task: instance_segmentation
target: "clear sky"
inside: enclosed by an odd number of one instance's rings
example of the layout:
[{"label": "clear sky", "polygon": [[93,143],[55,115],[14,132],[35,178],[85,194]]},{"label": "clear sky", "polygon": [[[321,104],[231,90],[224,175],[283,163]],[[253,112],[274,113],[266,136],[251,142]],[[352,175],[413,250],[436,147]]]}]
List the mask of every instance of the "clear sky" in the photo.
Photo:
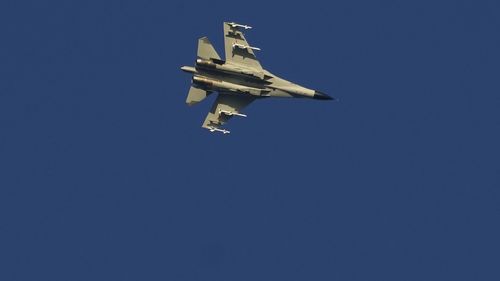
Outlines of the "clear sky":
[{"label": "clear sky", "polygon": [[[0,280],[103,280],[242,281],[315,280],[500,280],[500,18],[499,1],[293,1],[252,1],[0,1]],[[263,49],[257,55],[266,69],[285,78],[336,97],[340,102],[277,99],[254,102],[245,112],[250,117],[229,122],[230,135],[211,134],[200,127],[215,97],[191,108],[184,104],[191,77],[178,67],[195,63],[197,38],[207,35],[223,56],[222,21],[235,21],[255,27],[246,33],[250,44]]]}]

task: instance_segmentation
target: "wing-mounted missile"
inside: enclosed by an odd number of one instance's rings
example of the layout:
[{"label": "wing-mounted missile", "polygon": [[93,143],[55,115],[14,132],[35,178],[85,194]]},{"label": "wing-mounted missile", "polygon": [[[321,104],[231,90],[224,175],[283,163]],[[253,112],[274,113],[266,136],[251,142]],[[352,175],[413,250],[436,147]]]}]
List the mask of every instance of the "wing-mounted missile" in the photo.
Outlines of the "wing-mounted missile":
[{"label": "wing-mounted missile", "polygon": [[212,126],[206,128],[211,132],[219,132],[225,134],[223,135],[228,134],[230,133],[230,131],[223,129],[222,129]]},{"label": "wing-mounted missile", "polygon": [[240,24],[233,22],[229,22],[228,25],[232,28],[242,28],[246,30],[248,29],[252,29],[252,27],[247,25]]},{"label": "wing-mounted missile", "polygon": [[257,47],[254,47],[241,44],[237,43],[233,43],[232,45],[233,51],[236,48],[248,50],[248,49],[260,51],[261,49]]},{"label": "wing-mounted missile", "polygon": [[219,115],[222,114],[224,114],[228,116],[232,116],[247,117],[247,115],[241,113],[225,110],[221,110],[223,109],[219,110]]}]

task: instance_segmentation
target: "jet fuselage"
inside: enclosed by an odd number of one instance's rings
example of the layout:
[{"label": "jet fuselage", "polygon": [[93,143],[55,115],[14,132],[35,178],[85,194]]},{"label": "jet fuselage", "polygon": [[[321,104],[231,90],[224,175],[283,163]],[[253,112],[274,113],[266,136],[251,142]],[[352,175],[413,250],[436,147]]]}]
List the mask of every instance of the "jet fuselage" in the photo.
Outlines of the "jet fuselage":
[{"label": "jet fuselage", "polygon": [[210,60],[205,60],[197,59],[195,67],[185,66],[181,68],[184,71],[193,74],[193,83],[198,85],[208,91],[217,91],[221,90],[243,94],[249,94],[256,97],[299,97],[319,99],[333,99],[322,93],[293,83],[277,76],[265,70],[259,72],[220,61],[215,62]]}]

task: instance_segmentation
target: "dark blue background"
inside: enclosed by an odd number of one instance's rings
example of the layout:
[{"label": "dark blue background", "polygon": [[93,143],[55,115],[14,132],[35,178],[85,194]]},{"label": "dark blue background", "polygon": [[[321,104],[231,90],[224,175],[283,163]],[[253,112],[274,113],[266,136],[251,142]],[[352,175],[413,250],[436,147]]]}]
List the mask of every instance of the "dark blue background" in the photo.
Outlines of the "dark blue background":
[{"label": "dark blue background", "polygon": [[[500,280],[500,79],[500,5],[498,1],[317,1],[288,2],[230,1],[1,1],[0,18],[0,280],[442,280]],[[222,21],[231,20],[254,26],[246,35],[251,44],[264,49],[258,55],[266,69],[305,86],[318,89],[340,98],[340,103],[308,100],[268,100],[254,103],[246,111],[250,118],[230,121],[231,136],[212,134],[200,127],[214,98],[191,108],[184,104],[191,78],[178,67],[195,63],[197,38],[207,35],[223,56]]]}]

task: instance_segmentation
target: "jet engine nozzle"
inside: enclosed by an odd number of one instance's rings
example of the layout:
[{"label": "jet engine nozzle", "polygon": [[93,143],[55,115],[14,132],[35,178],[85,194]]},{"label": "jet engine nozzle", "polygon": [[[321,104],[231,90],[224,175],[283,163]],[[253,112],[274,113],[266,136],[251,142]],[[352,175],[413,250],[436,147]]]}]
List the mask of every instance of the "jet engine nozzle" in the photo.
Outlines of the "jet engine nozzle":
[{"label": "jet engine nozzle", "polygon": [[202,66],[212,68],[216,68],[216,64],[210,60],[198,59],[196,61],[196,65],[198,66]]},{"label": "jet engine nozzle", "polygon": [[214,81],[209,79],[204,78],[197,76],[193,76],[192,81],[195,84],[200,84],[209,86],[213,86],[214,85]]}]

